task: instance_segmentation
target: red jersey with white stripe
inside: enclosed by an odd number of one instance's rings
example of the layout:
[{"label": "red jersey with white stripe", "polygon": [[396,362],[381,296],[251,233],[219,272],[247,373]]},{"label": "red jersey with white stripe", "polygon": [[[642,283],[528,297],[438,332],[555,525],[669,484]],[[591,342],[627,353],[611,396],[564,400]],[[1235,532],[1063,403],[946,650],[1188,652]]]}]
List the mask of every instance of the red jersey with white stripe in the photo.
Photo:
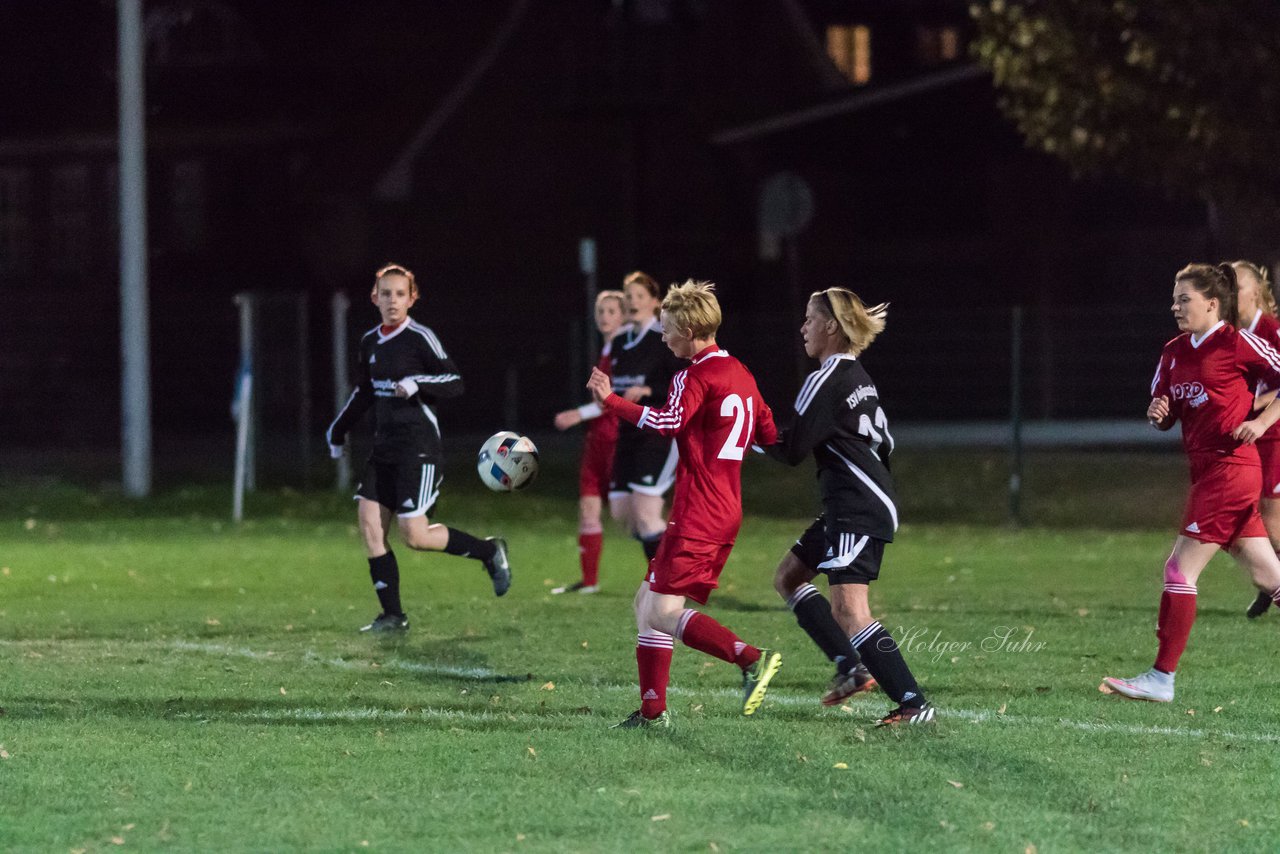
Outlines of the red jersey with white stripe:
[{"label": "red jersey with white stripe", "polygon": [[666,535],[721,544],[733,544],[742,521],[740,471],[744,455],[752,444],[774,444],[778,436],[771,410],[763,400],[753,376],[742,363],[714,344],[695,354],[691,365],[673,376],[664,408],[643,407],[611,393],[603,407],[643,430],[676,437],[679,455],[674,498]]},{"label": "red jersey with white stripe", "polygon": [[[1258,309],[1252,321],[1244,330],[1256,335],[1274,348],[1280,349],[1280,323],[1275,316]],[[1257,441],[1260,445],[1264,443],[1272,444],[1280,443],[1280,425],[1274,425]],[[1275,390],[1274,386],[1268,389],[1264,384],[1254,389],[1258,395],[1263,394],[1270,390]]]},{"label": "red jersey with white stripe", "polygon": [[1183,445],[1194,466],[1209,459],[1258,466],[1257,449],[1231,438],[1232,431],[1251,417],[1255,389],[1261,384],[1269,388],[1280,388],[1280,354],[1269,344],[1250,332],[1237,330],[1221,321],[1201,337],[1184,333],[1165,344],[1151,387],[1152,397],[1168,396],[1171,416],[1182,422]]}]

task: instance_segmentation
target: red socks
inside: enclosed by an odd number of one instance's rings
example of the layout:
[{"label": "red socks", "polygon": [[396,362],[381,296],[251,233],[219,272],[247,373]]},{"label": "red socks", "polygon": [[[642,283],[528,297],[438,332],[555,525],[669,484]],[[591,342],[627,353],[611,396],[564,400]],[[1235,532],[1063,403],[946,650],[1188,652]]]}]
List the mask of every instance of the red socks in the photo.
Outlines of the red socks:
[{"label": "red socks", "polygon": [[656,630],[650,630],[637,637],[636,655],[642,703],[640,711],[645,718],[654,718],[666,709],[666,697],[674,642],[672,637]]},{"label": "red socks", "polygon": [[758,649],[743,642],[730,630],[707,615],[691,610],[686,610],[681,618],[677,631],[677,636],[687,646],[725,661],[733,663],[744,669],[756,662],[761,657]]},{"label": "red socks", "polygon": [[1190,632],[1196,617],[1197,597],[1195,587],[1183,584],[1177,585],[1178,591],[1170,590],[1170,585],[1166,584],[1160,602],[1157,631],[1159,646],[1154,668],[1167,673],[1174,673],[1187,644]]},{"label": "red socks", "polygon": [[598,584],[598,576],[603,536],[601,531],[587,533],[585,532],[579,534],[578,540],[582,577],[582,583],[587,586],[594,586]]}]

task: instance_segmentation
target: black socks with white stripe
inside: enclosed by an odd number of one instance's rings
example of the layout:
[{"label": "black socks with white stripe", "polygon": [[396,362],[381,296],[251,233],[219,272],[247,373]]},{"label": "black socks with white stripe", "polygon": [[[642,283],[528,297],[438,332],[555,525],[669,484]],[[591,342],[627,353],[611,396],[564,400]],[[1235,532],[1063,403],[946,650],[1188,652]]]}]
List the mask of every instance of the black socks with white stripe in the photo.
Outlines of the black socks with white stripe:
[{"label": "black socks with white stripe", "polygon": [[884,692],[894,701],[904,706],[923,707],[925,699],[893,638],[877,620],[856,634],[850,641],[861,656],[863,661]]},{"label": "black socks with white stripe", "polygon": [[445,553],[452,555],[466,557],[482,561],[489,561],[496,555],[496,547],[492,541],[480,539],[460,530],[448,527],[448,539],[444,549]]},{"label": "black socks with white stripe", "polygon": [[397,616],[403,615],[399,592],[399,574],[397,561],[393,551],[388,551],[384,555],[368,559],[372,583],[384,613]]},{"label": "black socks with white stripe", "polygon": [[841,673],[848,673],[860,662],[859,656],[833,616],[829,602],[814,585],[806,583],[801,585],[787,600],[800,626],[831,661],[835,663]]}]

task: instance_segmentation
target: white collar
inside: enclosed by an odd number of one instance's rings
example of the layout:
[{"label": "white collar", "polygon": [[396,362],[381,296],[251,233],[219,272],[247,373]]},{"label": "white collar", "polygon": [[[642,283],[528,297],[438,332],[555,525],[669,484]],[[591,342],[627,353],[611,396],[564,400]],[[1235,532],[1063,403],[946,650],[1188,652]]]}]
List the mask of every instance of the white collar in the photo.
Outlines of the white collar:
[{"label": "white collar", "polygon": [[1258,308],[1256,311],[1254,316],[1249,324],[1246,328],[1247,331],[1251,333],[1255,333],[1256,327],[1263,313],[1262,309]]},{"label": "white collar", "polygon": [[1193,348],[1198,349],[1201,344],[1216,331],[1225,325],[1225,321],[1220,320],[1198,338],[1193,333],[1190,337],[1190,342]]},{"label": "white collar", "polygon": [[377,327],[378,333],[378,338],[379,344],[397,335],[405,329],[411,321],[410,317],[406,316],[406,319],[395,327],[388,333],[383,334],[383,325],[381,324]]}]

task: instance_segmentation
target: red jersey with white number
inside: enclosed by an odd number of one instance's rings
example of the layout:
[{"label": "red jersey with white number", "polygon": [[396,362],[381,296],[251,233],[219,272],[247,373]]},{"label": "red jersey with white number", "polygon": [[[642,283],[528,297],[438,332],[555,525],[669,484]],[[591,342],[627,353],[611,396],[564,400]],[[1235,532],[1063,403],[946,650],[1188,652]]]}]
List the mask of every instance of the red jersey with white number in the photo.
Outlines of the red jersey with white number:
[{"label": "red jersey with white number", "polygon": [[1247,331],[1240,331],[1221,321],[1201,337],[1184,333],[1165,344],[1151,387],[1152,397],[1168,396],[1172,417],[1182,422],[1183,444],[1195,471],[1197,464],[1213,460],[1258,466],[1258,454],[1255,446],[1242,444],[1230,436],[1234,429],[1251,417],[1255,389],[1261,384],[1269,388],[1280,388],[1280,353],[1261,338]]},{"label": "red jersey with white number", "polygon": [[695,355],[690,366],[676,373],[670,383],[667,401],[663,408],[640,406],[611,393],[603,407],[643,430],[676,437],[679,455],[674,498],[667,535],[722,544],[733,544],[742,521],[740,471],[744,456],[752,444],[773,444],[778,436],[772,413],[759,392],[754,377],[741,362],[713,344]]}]

